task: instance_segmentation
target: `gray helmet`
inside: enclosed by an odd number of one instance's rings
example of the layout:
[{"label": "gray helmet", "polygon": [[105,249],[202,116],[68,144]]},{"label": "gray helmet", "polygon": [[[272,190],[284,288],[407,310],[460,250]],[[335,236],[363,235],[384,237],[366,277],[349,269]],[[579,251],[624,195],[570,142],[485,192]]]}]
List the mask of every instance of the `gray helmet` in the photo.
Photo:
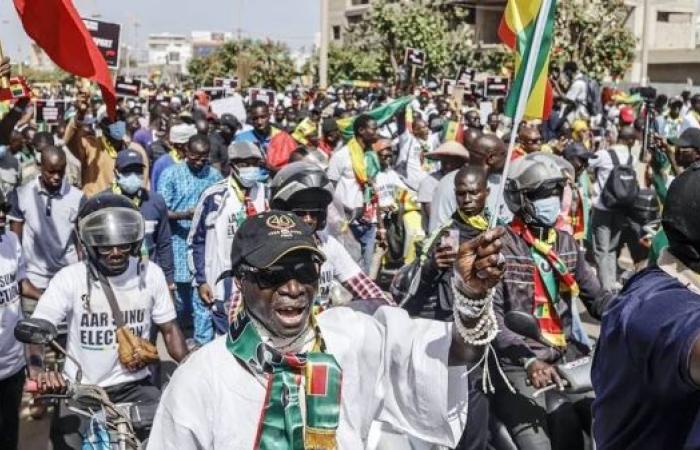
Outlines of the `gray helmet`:
[{"label": "gray helmet", "polygon": [[508,207],[514,214],[519,216],[527,223],[535,222],[535,213],[530,199],[539,195],[546,196],[550,193],[563,188],[566,182],[567,174],[575,173],[573,167],[569,162],[558,156],[541,152],[536,152],[527,155],[515,161],[510,169],[505,186],[504,199]]},{"label": "gray helmet", "polygon": [[318,165],[305,161],[299,161],[287,165],[279,171],[273,179],[270,186],[272,193],[271,207],[274,209],[289,210],[297,208],[326,209],[333,199],[333,185],[323,170]]},{"label": "gray helmet", "polygon": [[129,199],[121,195],[110,193],[101,193],[90,198],[80,209],[77,226],[79,238],[90,259],[98,268],[103,269],[97,256],[96,248],[106,246],[131,245],[131,256],[138,256],[140,251],[145,232],[144,218]]}]

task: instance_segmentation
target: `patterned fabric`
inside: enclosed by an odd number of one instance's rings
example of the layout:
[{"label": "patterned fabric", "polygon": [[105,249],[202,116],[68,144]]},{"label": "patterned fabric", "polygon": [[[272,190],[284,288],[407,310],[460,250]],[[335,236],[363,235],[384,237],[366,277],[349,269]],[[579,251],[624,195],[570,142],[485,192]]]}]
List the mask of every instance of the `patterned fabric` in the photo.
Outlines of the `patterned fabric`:
[{"label": "patterned fabric", "polygon": [[553,247],[556,242],[556,232],[553,228],[549,230],[549,234],[546,242],[534,237],[531,230],[517,217],[511,225],[512,230],[522,238],[532,250],[548,262],[559,282],[558,288],[553,286],[552,280],[547,280],[548,276],[538,264],[533,275],[534,280],[534,314],[538,321],[544,338],[554,345],[561,347],[566,347],[566,339],[557,310],[557,306],[561,299],[561,292],[571,292],[572,303],[579,294],[579,287],[572,273],[568,270],[567,266],[555,252]]},{"label": "patterned fabric", "polygon": [[395,302],[387,297],[378,285],[367,275],[363,272],[360,273],[346,281],[346,283],[350,291],[354,294],[355,298],[362,299],[380,299],[384,300],[391,305],[395,305]]},{"label": "patterned fabric", "polygon": [[[315,335],[315,341],[312,351],[304,353],[283,353],[264,343],[254,323],[243,308],[231,324],[226,343],[227,349],[236,359],[253,373],[265,378],[267,391],[265,404],[260,415],[255,450],[336,449],[336,431],[339,424],[341,392],[341,369],[334,357],[326,351],[323,339],[312,315],[311,322]],[[301,395],[304,395],[305,419],[302,415]],[[300,390],[303,379],[305,390]]]},{"label": "patterned fabric", "polygon": [[[163,197],[169,211],[176,212],[183,212],[194,208],[202,192],[210,186],[222,179],[220,172],[211,166],[206,167],[196,174],[192,172],[185,161],[168,167],[162,174],[158,182],[158,191]],[[170,220],[174,259],[174,281],[179,282],[188,282],[193,279],[187,263],[187,239],[191,226],[191,220]]]}]

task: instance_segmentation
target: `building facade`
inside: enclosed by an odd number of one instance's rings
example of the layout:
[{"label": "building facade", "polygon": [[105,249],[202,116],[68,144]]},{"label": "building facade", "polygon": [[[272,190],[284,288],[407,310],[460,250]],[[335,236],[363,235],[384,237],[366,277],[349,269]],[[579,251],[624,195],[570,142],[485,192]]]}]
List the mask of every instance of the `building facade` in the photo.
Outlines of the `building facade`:
[{"label": "building facade", "polygon": [[[506,1],[504,0],[488,0],[470,1],[466,0],[457,7],[470,9],[468,23],[473,25],[475,33],[475,42],[486,47],[499,43],[497,32]],[[348,27],[362,21],[364,15],[370,8],[373,0],[327,0],[329,4],[329,38],[331,43],[342,43],[343,39]],[[396,0],[396,2],[409,2],[413,0]]]},{"label": "building facade", "polygon": [[[647,75],[649,83],[685,83],[700,84],[700,53],[696,49],[696,32],[697,4],[696,0],[648,0],[650,11],[646,16],[648,20],[646,33],[649,52]],[[644,0],[629,0],[625,2],[629,8],[628,25],[638,39],[637,56],[628,76],[630,82],[642,82],[641,58],[645,16],[644,5]]]},{"label": "building facade", "polygon": [[189,37],[185,35],[166,33],[152,34],[148,36],[148,62],[149,66],[166,66],[171,69],[175,69],[180,73],[187,74],[187,62],[192,58],[192,44]]}]

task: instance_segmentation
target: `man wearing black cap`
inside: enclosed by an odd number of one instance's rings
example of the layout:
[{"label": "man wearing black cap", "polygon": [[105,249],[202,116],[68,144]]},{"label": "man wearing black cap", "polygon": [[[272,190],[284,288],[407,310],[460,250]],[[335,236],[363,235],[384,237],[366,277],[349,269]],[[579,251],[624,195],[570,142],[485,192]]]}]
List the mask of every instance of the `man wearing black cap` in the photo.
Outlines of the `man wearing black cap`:
[{"label": "man wearing black cap", "polygon": [[141,154],[133,150],[127,150],[119,153],[115,162],[115,180],[110,188],[105,191],[123,195],[130,199],[142,214],[145,222],[145,233],[141,251],[142,256],[146,256],[162,269],[171,290],[175,288],[173,274],[173,254],[170,225],[169,224],[167,207],[163,198],[159,193],[145,189],[144,175],[146,168]]},{"label": "man wearing black cap", "polygon": [[597,397],[593,404],[595,441],[599,449],[631,448],[700,448],[700,391],[700,269],[700,195],[700,167],[692,166],[671,184],[664,210],[662,223],[669,240],[669,247],[662,252],[657,265],[650,266],[631,279],[619,296],[610,303],[604,316],[591,376]]},{"label": "man wearing black cap", "polygon": [[491,305],[492,288],[502,274],[498,256],[503,229],[492,230],[461,246],[453,277],[457,309],[455,323],[409,318],[404,310],[382,305],[371,315],[341,305],[316,315],[311,309],[319,280],[319,268],[324,256],[317,247],[311,229],[293,213],[272,211],[247,219],[235,234],[231,254],[231,268],[243,299],[227,334],[198,350],[175,373],[162,398],[149,441],[149,449],[247,448],[274,449],[366,449],[371,425],[377,420],[431,444],[455,447],[464,428],[467,366],[480,358],[484,344],[496,336]]}]

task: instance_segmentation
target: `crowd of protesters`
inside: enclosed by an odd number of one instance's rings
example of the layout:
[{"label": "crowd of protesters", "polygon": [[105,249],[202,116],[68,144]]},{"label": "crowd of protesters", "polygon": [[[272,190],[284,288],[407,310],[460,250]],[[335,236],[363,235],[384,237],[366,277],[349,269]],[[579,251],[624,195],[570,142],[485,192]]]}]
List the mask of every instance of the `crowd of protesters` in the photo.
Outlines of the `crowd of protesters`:
[{"label": "crowd of protesters", "polygon": [[[665,273],[689,287],[688,306],[697,301],[697,259],[696,219],[681,219],[694,205],[688,194],[700,155],[700,94],[669,97],[652,89],[625,91],[600,86],[574,63],[567,63],[552,81],[556,92],[552,114],[544,120],[524,120],[516,127],[502,112],[503,101],[472,93],[458,99],[433,82],[402,88],[348,83],[323,90],[294,87],[264,100],[236,92],[244,108],[219,114],[207,92],[162,85],[146,96],[121,98],[113,118],[99,98],[83,85],[42,94],[70,100],[64,116],[54,123],[37,123],[30,99],[17,100],[0,120],[0,280],[0,449],[18,447],[18,415],[25,378],[47,380],[48,366],[35,354],[28,358],[11,331],[17,319],[32,316],[67,324],[68,348],[81,361],[87,381],[101,386],[120,401],[159,398],[158,368],[143,365],[127,370],[116,360],[114,342],[106,340],[105,324],[90,320],[91,306],[104,312],[82,261],[98,261],[127,308],[146,312],[130,325],[153,343],[161,330],[168,353],[177,361],[228,334],[250,301],[234,254],[273,237],[261,233],[251,245],[238,231],[263,216],[271,230],[292,229],[297,221],[310,226],[309,236],[323,260],[315,272],[313,302],[316,313],[360,300],[375,300],[392,308],[403,308],[411,317],[446,323],[456,319],[461,294],[453,290],[452,273],[460,259],[460,246],[482,236],[493,219],[504,229],[500,280],[490,295],[499,332],[493,341],[494,363],[502,377],[472,370],[465,393],[469,403],[466,431],[444,439],[400,420],[382,438],[403,432],[418,440],[463,449],[484,449],[494,444],[498,421],[518,449],[583,448],[591,432],[591,413],[601,414],[593,432],[601,448],[643,448],[641,435],[666,448],[682,448],[697,411],[697,311],[676,305],[653,325],[649,312],[621,310],[641,296],[655,309],[651,292],[637,293],[643,281],[652,292]],[[595,392],[565,398],[568,408],[551,408],[549,395],[532,400],[534,390],[560,381],[554,366],[592,354],[593,344],[583,324],[585,320],[605,320],[594,369]],[[139,211],[144,229],[141,239],[95,253],[77,227],[105,205]],[[686,394],[684,415],[658,418],[656,408],[640,407],[654,430],[642,432],[645,421],[634,417],[639,436],[615,427],[622,417],[634,416],[635,400],[624,393],[636,370],[648,385],[659,375],[674,399]],[[151,448],[167,448],[177,437],[185,448],[209,448],[216,439],[173,429],[182,419],[165,415],[179,410],[172,389],[152,436]],[[56,406],[51,431],[54,448],[80,448],[84,434],[69,425],[70,411]],[[508,328],[504,316],[512,310],[533,314],[549,347]],[[647,333],[628,341],[620,328],[634,327],[626,313],[644,315],[635,322],[651,331],[678,318],[677,332],[663,331],[663,344]],[[264,215],[269,211],[290,211],[291,225],[271,222],[288,216]],[[646,343],[654,354],[623,362]],[[663,398],[643,385],[635,393]],[[9,76],[9,62],[2,61],[0,76]],[[151,303],[130,298],[133,288]],[[292,307],[279,320],[293,320]],[[296,264],[301,280],[307,263]],[[143,279],[145,286],[133,285],[131,277]],[[619,314],[606,319],[607,308]],[[674,264],[674,273],[662,268]]]}]

